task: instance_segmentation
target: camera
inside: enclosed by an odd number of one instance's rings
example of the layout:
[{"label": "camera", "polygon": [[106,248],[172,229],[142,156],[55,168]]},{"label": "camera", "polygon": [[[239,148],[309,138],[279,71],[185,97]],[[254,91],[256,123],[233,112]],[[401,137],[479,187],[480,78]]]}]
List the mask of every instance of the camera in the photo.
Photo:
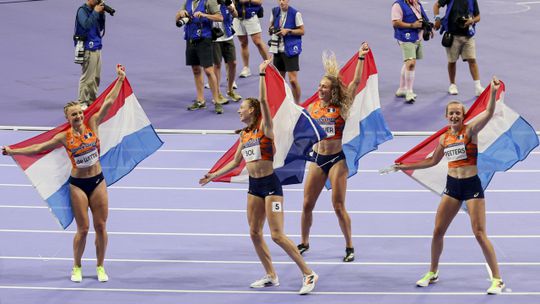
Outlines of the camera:
[{"label": "camera", "polygon": [[230,6],[232,4],[232,0],[217,0],[217,3],[220,5]]},{"label": "camera", "polygon": [[271,53],[277,54],[279,49],[278,50],[279,46],[280,39],[281,37],[277,35],[280,31],[280,29],[278,28],[270,27],[269,30],[270,40],[268,41],[269,51]]},{"label": "camera", "polygon": [[212,30],[212,41],[214,41],[223,36],[224,34],[224,33],[222,29],[218,27],[213,27]]},{"label": "camera", "polygon": [[190,22],[190,18],[188,17],[182,17],[184,18],[180,18],[177,22],[176,20],[176,25],[177,27],[181,27],[189,22]]},{"label": "camera", "polygon": [[268,32],[270,36],[275,35],[276,35],[282,30],[279,28],[274,28],[273,26],[269,28],[269,32]]},{"label": "camera", "polygon": [[76,35],[73,37],[76,42],[75,49],[75,54],[74,63],[79,64],[83,64],[84,62],[84,53],[85,51],[84,46],[84,42],[85,38],[82,36],[78,36]]},{"label": "camera", "polygon": [[422,37],[424,41],[428,41],[430,39],[431,35],[434,25],[433,23],[422,19],[421,21],[422,23],[423,37]]},{"label": "camera", "polygon": [[103,4],[104,8],[104,11],[112,16],[114,16],[114,15],[116,11],[115,9],[110,6],[106,4],[105,4],[103,0],[98,0],[98,5]]}]

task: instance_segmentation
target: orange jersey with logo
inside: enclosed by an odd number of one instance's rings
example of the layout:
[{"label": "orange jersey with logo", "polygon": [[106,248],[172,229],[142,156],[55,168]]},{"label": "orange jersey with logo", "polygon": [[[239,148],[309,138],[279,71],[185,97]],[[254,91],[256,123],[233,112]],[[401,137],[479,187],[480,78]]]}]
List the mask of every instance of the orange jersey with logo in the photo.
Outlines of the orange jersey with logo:
[{"label": "orange jersey with logo", "polygon": [[466,133],[466,127],[463,127],[461,131],[457,134],[452,135],[450,129],[445,133],[443,143],[444,153],[448,160],[448,168],[454,168],[475,165],[477,164],[478,149],[477,144],[472,143],[472,141]]},{"label": "orange jersey with logo", "polygon": [[268,160],[273,161],[274,150],[274,146],[273,139],[269,138],[265,136],[263,131],[258,129],[254,129],[249,131],[242,131],[240,135],[241,147],[243,157],[246,162],[249,162],[259,160]]},{"label": "orange jersey with logo", "polygon": [[324,129],[328,136],[323,140],[328,140],[341,139],[343,135],[343,130],[345,125],[345,121],[341,115],[340,107],[332,105],[329,105],[325,107],[322,106],[322,101],[318,100],[311,106],[310,110],[310,114],[319,124]]},{"label": "orange jersey with logo", "polygon": [[72,128],[69,128],[66,133],[66,150],[74,168],[86,168],[93,165],[99,161],[100,145],[99,140],[94,132],[89,127],[85,125],[85,130],[83,134],[79,135],[75,135]]}]

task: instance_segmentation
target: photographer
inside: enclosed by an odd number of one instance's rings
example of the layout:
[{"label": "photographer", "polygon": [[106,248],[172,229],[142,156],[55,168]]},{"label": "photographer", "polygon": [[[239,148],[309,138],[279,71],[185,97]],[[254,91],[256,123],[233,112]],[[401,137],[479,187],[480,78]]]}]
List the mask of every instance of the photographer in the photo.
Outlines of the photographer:
[{"label": "photographer", "polygon": [[263,60],[268,60],[269,56],[267,52],[266,46],[262,39],[262,30],[259,19],[263,17],[263,9],[262,4],[263,0],[234,0],[236,8],[238,12],[238,17],[233,20],[233,27],[240,42],[243,67],[239,75],[240,78],[245,78],[250,76],[251,74],[249,66],[249,58],[248,35],[251,36],[252,41],[257,48]]},{"label": "photographer", "polygon": [[100,81],[102,38],[105,32],[105,17],[104,13],[105,5],[101,0],[87,0],[85,4],[78,8],[76,18],[75,25],[74,42],[78,55],[75,62],[81,64],[82,68],[82,73],[79,83],[79,94],[78,99],[85,107],[93,103],[96,98]]},{"label": "photographer", "polygon": [[[433,11],[435,15],[435,30],[441,28],[441,32],[447,32],[454,40],[450,39],[451,46],[445,47],[448,61],[448,70],[450,85],[448,90],[449,94],[458,95],[458,89],[455,83],[456,69],[456,63],[460,56],[463,60],[468,62],[471,75],[474,81],[475,95],[479,96],[484,90],[481,84],[478,66],[476,60],[476,49],[474,36],[476,31],[475,26],[480,20],[480,14],[477,0],[439,0],[434,3]],[[440,8],[447,6],[445,15],[442,19],[439,14]]]},{"label": "photographer", "polygon": [[223,18],[216,0],[186,0],[181,10],[176,13],[176,25],[184,28],[186,44],[186,65],[191,66],[196,87],[196,92],[197,96],[192,105],[187,108],[191,111],[206,108],[206,103],[204,97],[203,90],[204,82],[202,72],[203,68],[209,82],[216,114],[223,114],[223,108],[219,102],[218,88],[213,66],[212,30],[213,22],[222,22]]},{"label": "photographer", "polygon": [[272,9],[269,32],[271,38],[269,43],[270,47],[269,51],[274,54],[273,63],[284,79],[287,73],[294,98],[297,105],[300,101],[301,95],[301,91],[297,76],[299,69],[299,56],[302,50],[302,37],[304,34],[304,27],[301,13],[289,5],[289,0],[278,0],[279,6]]},{"label": "photographer", "polygon": [[391,14],[392,24],[394,28],[394,36],[397,40],[402,52],[404,63],[401,70],[400,83],[399,89],[394,93],[398,97],[405,97],[407,103],[415,103],[416,95],[413,91],[413,87],[415,76],[416,59],[423,59],[423,47],[421,41],[421,36],[425,40],[429,40],[430,37],[433,37],[432,26],[421,4],[418,0],[396,0],[392,7]]}]

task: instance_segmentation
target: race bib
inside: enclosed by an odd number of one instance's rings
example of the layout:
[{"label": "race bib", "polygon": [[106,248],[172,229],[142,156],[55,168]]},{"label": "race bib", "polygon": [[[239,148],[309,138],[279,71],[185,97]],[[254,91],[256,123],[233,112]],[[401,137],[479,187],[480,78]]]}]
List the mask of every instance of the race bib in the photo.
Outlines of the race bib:
[{"label": "race bib", "polygon": [[333,124],[321,124],[320,126],[323,128],[327,135],[327,137],[331,137],[335,135],[335,124],[331,123]]},{"label": "race bib", "polygon": [[98,149],[94,149],[83,155],[76,156],[74,157],[75,163],[77,168],[85,168],[90,167],[95,164],[99,160],[99,156]]},{"label": "race bib", "polygon": [[449,162],[467,159],[466,149],[464,143],[457,143],[447,146],[444,150],[444,152],[445,156]]},{"label": "race bib", "polygon": [[282,212],[283,210],[282,211],[282,206],[281,202],[273,202],[272,205],[272,211],[275,212]]},{"label": "race bib", "polygon": [[261,159],[261,154],[260,145],[255,145],[253,146],[244,148],[243,150],[242,148],[242,153],[243,157],[246,162],[250,162],[255,161]]}]

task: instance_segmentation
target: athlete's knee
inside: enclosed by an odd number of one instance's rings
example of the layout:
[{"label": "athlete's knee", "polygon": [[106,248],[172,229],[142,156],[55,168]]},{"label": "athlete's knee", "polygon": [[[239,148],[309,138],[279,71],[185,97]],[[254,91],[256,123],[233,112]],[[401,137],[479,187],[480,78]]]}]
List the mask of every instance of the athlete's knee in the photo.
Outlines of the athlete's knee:
[{"label": "athlete's knee", "polygon": [[436,226],[435,227],[433,231],[433,239],[443,239],[446,231],[442,227]]},{"label": "athlete's knee", "polygon": [[106,233],[106,221],[99,221],[94,223],[94,229],[96,233],[101,235]]},{"label": "athlete's knee", "polygon": [[274,243],[275,242],[277,244],[282,244],[285,242],[286,238],[286,237],[282,231],[278,230],[272,230],[271,233],[271,237]]},{"label": "athlete's knee", "polygon": [[263,239],[263,234],[262,229],[258,229],[250,228],[250,236],[252,240],[259,240]]}]

